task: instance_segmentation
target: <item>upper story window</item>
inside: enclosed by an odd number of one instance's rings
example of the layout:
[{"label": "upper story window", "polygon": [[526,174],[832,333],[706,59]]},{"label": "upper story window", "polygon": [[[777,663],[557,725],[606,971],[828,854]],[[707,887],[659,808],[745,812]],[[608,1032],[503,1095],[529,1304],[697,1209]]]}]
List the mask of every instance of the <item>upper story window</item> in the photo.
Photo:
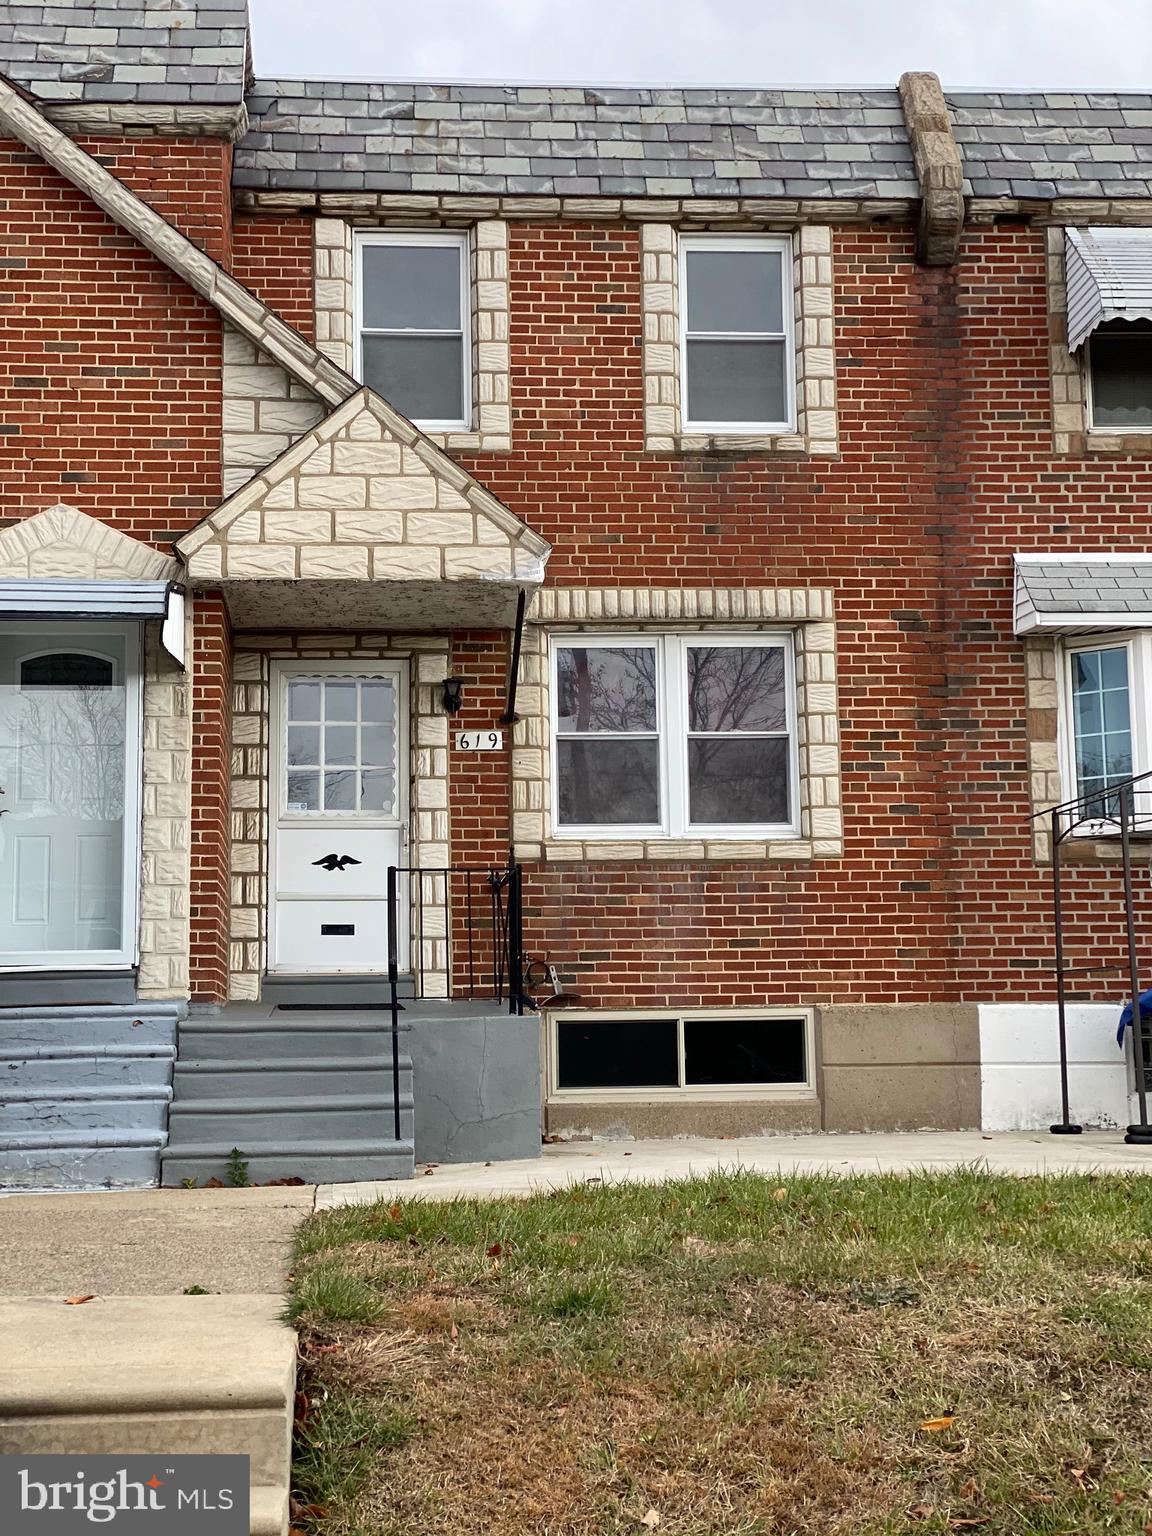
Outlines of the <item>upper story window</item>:
[{"label": "upper story window", "polygon": [[683,338],[683,431],[711,434],[760,434],[793,431],[795,383],[793,323],[793,280],[791,243],[787,236],[720,237],[705,235],[683,235],[680,242],[681,333]]},{"label": "upper story window", "polygon": [[1152,431],[1152,321],[1114,319],[1099,325],[1092,333],[1087,346],[1089,426],[1122,431]]},{"label": "upper story window", "polygon": [[359,234],[356,243],[356,300],[357,376],[417,425],[428,430],[465,429],[471,425],[471,334],[467,235],[448,231],[414,233],[386,231]]},{"label": "upper story window", "polygon": [[587,636],[559,639],[553,644],[554,752],[554,829],[557,834],[738,837],[794,834],[798,817],[794,658],[792,636],[757,634],[706,637],[699,632],[685,635]]}]

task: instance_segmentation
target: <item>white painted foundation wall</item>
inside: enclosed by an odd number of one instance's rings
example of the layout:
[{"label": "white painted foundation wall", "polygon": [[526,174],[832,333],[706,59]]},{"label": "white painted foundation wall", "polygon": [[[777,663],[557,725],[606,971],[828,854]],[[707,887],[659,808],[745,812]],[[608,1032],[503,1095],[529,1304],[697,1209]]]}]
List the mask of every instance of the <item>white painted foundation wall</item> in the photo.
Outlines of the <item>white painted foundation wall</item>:
[{"label": "white painted foundation wall", "polygon": [[[1042,1130],[1060,1119],[1060,1087],[1056,1004],[1039,1004],[991,1004],[979,1006],[982,1112],[983,1131]],[[1131,1030],[1123,1051],[1116,1043],[1116,1031],[1123,1004],[1075,1004],[1066,1009],[1071,1120],[1090,1127],[1112,1129],[1126,1126],[1133,1117],[1128,1103],[1131,1089]]]}]

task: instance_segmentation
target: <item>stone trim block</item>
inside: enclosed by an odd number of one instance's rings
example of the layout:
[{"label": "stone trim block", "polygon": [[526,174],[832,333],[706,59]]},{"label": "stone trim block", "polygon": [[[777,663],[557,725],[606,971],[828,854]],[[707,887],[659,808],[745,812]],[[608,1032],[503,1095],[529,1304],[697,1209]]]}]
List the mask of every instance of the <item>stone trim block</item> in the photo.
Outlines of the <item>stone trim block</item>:
[{"label": "stone trim block", "polygon": [[[525,627],[517,702],[521,717],[514,727],[512,760],[513,836],[517,856],[526,861],[570,862],[709,861],[802,861],[843,856],[843,836],[834,596],[830,589],[809,588],[597,589],[548,587],[537,593]],[[800,774],[800,836],[747,841],[692,838],[623,840],[554,837],[551,825],[551,727],[549,635],[607,628],[664,630],[791,629],[796,645],[797,734]]]},{"label": "stone trim block", "polygon": [[938,77],[932,72],[907,72],[900,77],[898,91],[920,185],[921,199],[917,251],[918,261],[927,266],[950,266],[956,261],[964,228],[964,166],[954,134],[950,112]]},{"label": "stone trim block", "polygon": [[681,394],[683,360],[680,333],[679,229],[675,224],[644,223],[641,232],[645,447],[652,453],[767,453],[783,456],[835,455],[839,450],[837,425],[832,232],[828,225],[803,225],[792,236],[797,424],[796,433],[770,435],[736,434],[713,436],[684,433]]},{"label": "stone trim block", "polygon": [[[482,219],[472,224],[468,247],[471,324],[470,347],[472,363],[472,423],[471,430],[429,434],[429,439],[448,451],[508,451],[511,447],[511,381],[509,335],[508,225],[504,219]],[[315,307],[318,347],[347,373],[356,368],[354,223],[346,218],[323,217],[315,220]]]},{"label": "stone trim block", "polygon": [[73,507],[60,503],[28,517],[0,533],[0,577],[11,579],[136,580],[175,580],[180,563],[150,546]]},{"label": "stone trim block", "polygon": [[[366,388],[282,451],[272,464],[248,481],[177,545],[191,579],[216,583],[233,579],[304,577],[412,577],[411,562],[394,564],[395,556],[419,552],[419,576],[449,579],[479,576],[534,584],[541,581],[550,546],[380,398]],[[268,375],[265,389],[288,376],[252,360],[247,339],[233,336],[228,342],[234,376]],[[276,396],[270,402],[276,410],[307,403]],[[254,434],[240,433],[233,438],[233,467],[237,441],[246,446]],[[256,412],[263,411],[266,402],[253,395]]]}]

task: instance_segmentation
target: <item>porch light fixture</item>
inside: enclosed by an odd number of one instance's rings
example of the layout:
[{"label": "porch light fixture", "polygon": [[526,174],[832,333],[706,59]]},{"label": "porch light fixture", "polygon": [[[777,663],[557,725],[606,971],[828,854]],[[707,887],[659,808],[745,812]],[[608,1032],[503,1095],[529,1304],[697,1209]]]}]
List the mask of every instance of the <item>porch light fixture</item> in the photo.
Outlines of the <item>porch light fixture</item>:
[{"label": "porch light fixture", "polygon": [[445,714],[456,715],[462,707],[462,698],[463,680],[455,677],[448,677],[443,680],[442,687],[442,703]]}]

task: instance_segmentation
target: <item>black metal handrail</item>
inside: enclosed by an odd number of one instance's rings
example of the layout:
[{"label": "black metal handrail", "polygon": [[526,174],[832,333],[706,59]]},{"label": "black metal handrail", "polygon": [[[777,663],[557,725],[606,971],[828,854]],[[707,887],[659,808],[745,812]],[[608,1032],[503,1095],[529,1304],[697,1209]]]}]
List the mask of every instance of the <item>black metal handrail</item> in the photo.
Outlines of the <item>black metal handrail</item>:
[{"label": "black metal handrail", "polygon": [[[410,972],[414,998],[427,997],[426,943],[443,943],[443,964],[434,974],[443,978],[447,996],[475,1001],[486,997],[506,1005],[510,1015],[525,1014],[523,915],[523,870],[511,854],[503,866],[390,866],[387,872],[387,954],[391,1020],[395,1138],[400,1139],[399,1058],[401,882],[407,879],[407,909],[410,920],[408,947],[415,960]],[[428,910],[433,907],[442,912],[443,932],[429,933]]]},{"label": "black metal handrail", "polygon": [[1152,1126],[1148,1122],[1147,1039],[1142,1009],[1135,924],[1131,843],[1134,832],[1152,829],[1152,816],[1145,817],[1138,829],[1136,807],[1137,785],[1152,793],[1152,772],[1119,780],[1048,809],[1033,813],[1032,820],[1048,817],[1052,847],[1054,944],[1054,970],[1056,983],[1062,1119],[1050,1127],[1053,1134],[1078,1134],[1082,1128],[1071,1120],[1068,1075],[1067,1024],[1067,975],[1085,971],[1101,974],[1121,967],[1068,968],[1065,961],[1062,850],[1065,841],[1087,829],[1099,832],[1105,828],[1114,828],[1121,845],[1126,952],[1126,971],[1131,1002],[1135,1076],[1139,1110],[1139,1123],[1128,1126],[1125,1139],[1128,1144],[1152,1145]]}]

